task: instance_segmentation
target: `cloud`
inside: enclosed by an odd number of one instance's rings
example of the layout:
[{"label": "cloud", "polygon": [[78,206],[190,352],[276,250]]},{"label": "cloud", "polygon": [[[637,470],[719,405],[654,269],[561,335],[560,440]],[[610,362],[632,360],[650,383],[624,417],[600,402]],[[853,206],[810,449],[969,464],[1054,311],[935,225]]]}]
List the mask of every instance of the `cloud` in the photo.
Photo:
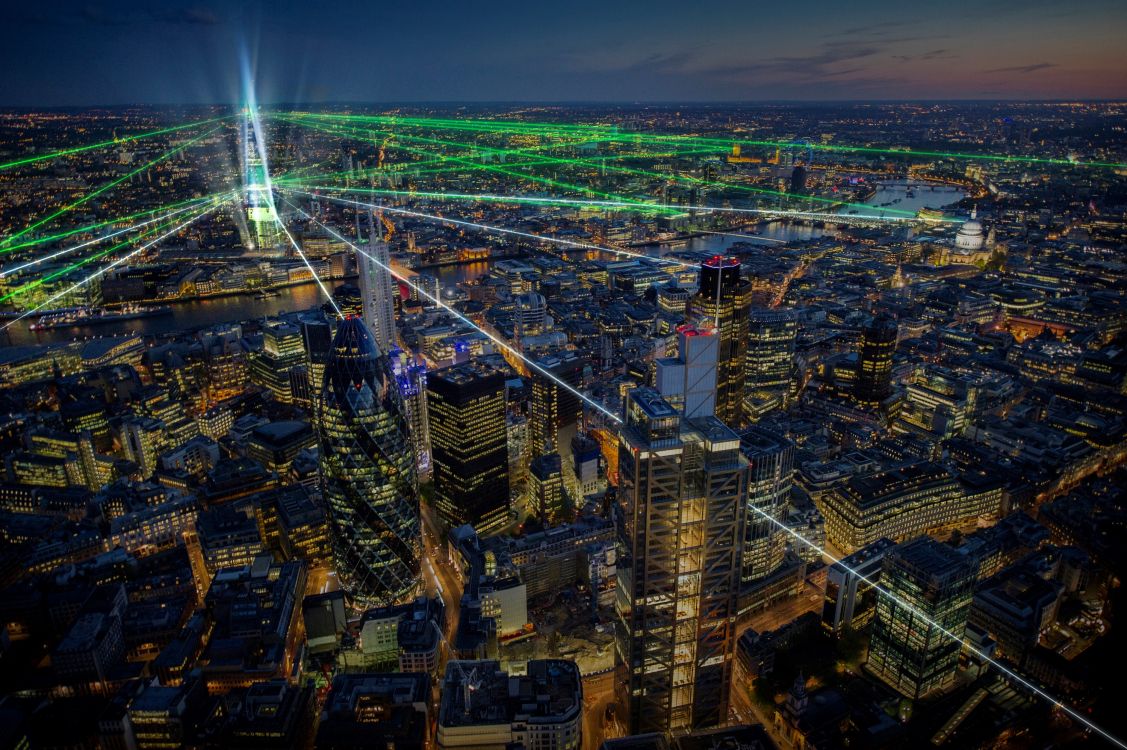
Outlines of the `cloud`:
[{"label": "cloud", "polygon": [[940,60],[955,59],[959,57],[947,49],[937,49],[915,55],[894,55],[893,58],[902,62]]},{"label": "cloud", "polygon": [[1050,68],[1058,67],[1056,63],[1043,62],[1021,66],[1015,66],[996,68],[983,71],[985,73],[1017,73],[1026,74]]}]

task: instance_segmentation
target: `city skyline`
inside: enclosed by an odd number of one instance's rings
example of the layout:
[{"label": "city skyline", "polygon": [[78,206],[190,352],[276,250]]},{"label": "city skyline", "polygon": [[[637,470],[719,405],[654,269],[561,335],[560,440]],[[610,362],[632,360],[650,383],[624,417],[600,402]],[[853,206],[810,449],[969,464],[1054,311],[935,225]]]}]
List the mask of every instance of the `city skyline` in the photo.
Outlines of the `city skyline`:
[{"label": "city skyline", "polygon": [[[411,750],[699,750],[703,748],[1127,746],[1113,655],[1122,650],[1127,500],[1127,100],[1040,100],[1030,92],[1117,91],[1124,56],[1115,34],[1127,8],[1097,0],[1070,7],[999,0],[932,7],[703,4],[372,7],[358,2],[183,4],[46,2],[9,13],[0,38],[18,58],[0,93],[31,104],[0,112],[0,747],[388,747]],[[120,91],[146,106],[51,106],[72,97],[112,100]],[[402,91],[413,104],[339,105],[335,98],[387,98]],[[487,101],[534,91],[542,103]],[[426,104],[448,90],[464,100]]]}]

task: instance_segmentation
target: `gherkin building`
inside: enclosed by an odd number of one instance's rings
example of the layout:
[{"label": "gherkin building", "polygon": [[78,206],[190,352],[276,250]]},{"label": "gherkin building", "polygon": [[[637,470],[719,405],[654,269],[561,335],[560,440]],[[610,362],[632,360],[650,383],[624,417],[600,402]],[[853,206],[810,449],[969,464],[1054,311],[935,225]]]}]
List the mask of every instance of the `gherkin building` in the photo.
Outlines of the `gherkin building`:
[{"label": "gherkin building", "polygon": [[417,592],[420,568],[420,522],[415,467],[404,409],[387,358],[379,351],[372,335],[359,318],[350,316],[339,325],[325,369],[319,404],[319,431],[322,489],[328,508],[333,558],[340,583],[357,608],[387,605],[409,599]]}]

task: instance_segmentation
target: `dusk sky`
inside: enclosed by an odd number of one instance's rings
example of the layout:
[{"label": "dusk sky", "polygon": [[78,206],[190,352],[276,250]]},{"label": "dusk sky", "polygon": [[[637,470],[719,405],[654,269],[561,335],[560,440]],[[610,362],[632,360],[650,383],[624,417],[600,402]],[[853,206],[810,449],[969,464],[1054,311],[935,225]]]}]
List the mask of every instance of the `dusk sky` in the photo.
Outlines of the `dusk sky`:
[{"label": "dusk sky", "polygon": [[978,0],[974,2],[756,2],[752,1],[638,2],[386,2],[327,0],[189,3],[43,1],[5,4],[0,19],[0,107],[140,103],[232,102],[237,98],[239,48],[246,48],[256,65],[260,100],[300,103],[335,101],[729,101],[858,99],[1066,99],[1127,97],[1127,1],[1044,2],[1036,0]]}]

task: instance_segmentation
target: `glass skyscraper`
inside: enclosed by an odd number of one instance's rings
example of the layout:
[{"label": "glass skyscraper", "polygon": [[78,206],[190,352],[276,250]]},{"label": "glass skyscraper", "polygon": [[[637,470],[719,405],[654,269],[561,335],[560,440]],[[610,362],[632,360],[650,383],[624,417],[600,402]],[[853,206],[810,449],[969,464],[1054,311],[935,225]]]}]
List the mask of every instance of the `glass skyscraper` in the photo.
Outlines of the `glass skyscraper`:
[{"label": "glass skyscraper", "polygon": [[917,699],[948,685],[955,675],[963,635],[970,611],[975,581],[974,569],[957,549],[924,536],[899,546],[886,556],[880,579],[882,592],[878,595],[875,619],[866,669],[908,699]]},{"label": "glass skyscraper", "polygon": [[876,406],[891,394],[891,383],[893,359],[897,344],[898,325],[890,316],[882,315],[874,318],[870,324],[864,328],[858,360],[858,367],[854,389],[855,398],[865,405]]},{"label": "glass skyscraper", "polygon": [[332,552],[340,583],[357,607],[383,606],[411,598],[418,591],[420,564],[420,525],[415,464],[404,407],[386,356],[380,353],[371,334],[358,317],[349,317],[339,323],[325,367],[318,419],[323,493],[328,506]]}]

